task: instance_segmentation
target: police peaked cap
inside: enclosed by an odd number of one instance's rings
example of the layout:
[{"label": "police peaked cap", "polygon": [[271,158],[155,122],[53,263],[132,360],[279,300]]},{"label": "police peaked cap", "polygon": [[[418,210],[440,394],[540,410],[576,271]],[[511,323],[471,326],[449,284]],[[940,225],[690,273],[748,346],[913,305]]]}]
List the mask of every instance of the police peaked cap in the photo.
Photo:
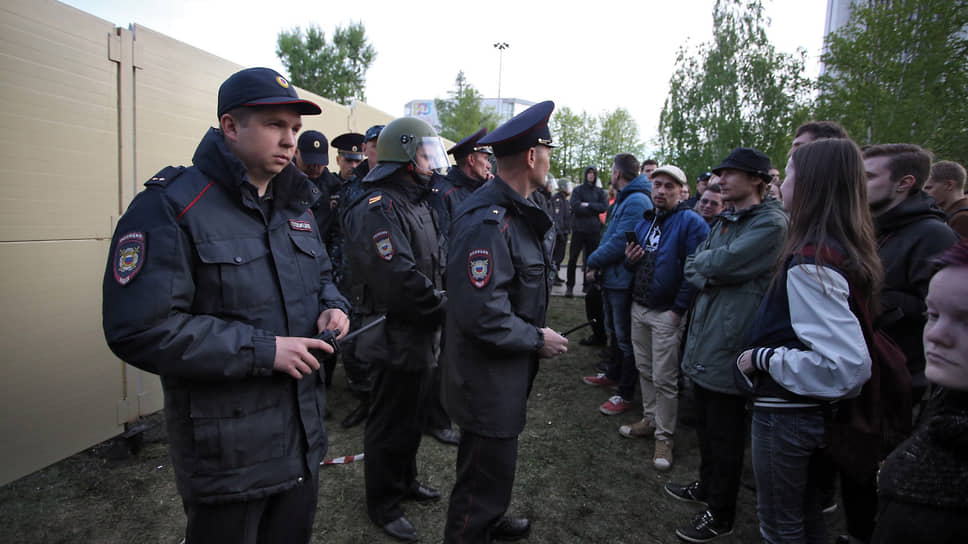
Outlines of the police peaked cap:
[{"label": "police peaked cap", "polygon": [[499,157],[511,155],[518,153],[540,144],[549,147],[554,147],[548,125],[548,121],[554,109],[554,101],[544,101],[530,107],[512,118],[496,129],[479,140],[477,144],[491,146],[495,155]]},{"label": "police peaked cap", "polygon": [[364,157],[362,152],[364,140],[364,135],[357,133],[344,133],[333,139],[332,146],[338,150],[345,157],[352,160],[362,161]]},{"label": "police peaked cap", "polygon": [[466,137],[446,151],[458,160],[475,152],[479,152],[486,153],[490,155],[492,151],[489,147],[478,145],[479,140],[487,133],[487,128],[482,128],[471,135]]}]

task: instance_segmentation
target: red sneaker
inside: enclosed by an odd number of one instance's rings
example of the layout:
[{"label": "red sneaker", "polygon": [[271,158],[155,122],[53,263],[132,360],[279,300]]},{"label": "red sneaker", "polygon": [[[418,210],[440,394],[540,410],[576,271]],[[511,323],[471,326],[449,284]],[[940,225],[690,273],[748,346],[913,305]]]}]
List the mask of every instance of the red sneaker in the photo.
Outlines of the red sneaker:
[{"label": "red sneaker", "polygon": [[583,382],[589,385],[614,387],[618,385],[618,382],[611,380],[607,377],[605,373],[599,373],[594,376],[587,376],[582,378]]},{"label": "red sneaker", "polygon": [[600,412],[606,415],[615,415],[623,413],[633,407],[633,403],[631,401],[627,401],[619,395],[615,395],[602,405],[600,407]]}]

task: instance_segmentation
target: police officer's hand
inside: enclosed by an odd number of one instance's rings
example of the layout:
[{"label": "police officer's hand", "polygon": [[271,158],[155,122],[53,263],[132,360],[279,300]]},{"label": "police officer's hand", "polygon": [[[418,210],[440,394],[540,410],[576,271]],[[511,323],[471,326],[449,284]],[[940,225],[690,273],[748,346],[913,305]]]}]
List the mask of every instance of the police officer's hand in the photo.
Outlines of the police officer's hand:
[{"label": "police officer's hand", "polygon": [[540,358],[550,358],[558,355],[567,352],[568,339],[550,328],[546,327],[541,329],[544,337],[544,344],[538,352]]},{"label": "police officer's hand", "polygon": [[589,268],[585,273],[585,281],[588,282],[593,282],[595,281],[597,276],[598,270],[596,269]]},{"label": "police officer's hand", "polygon": [[313,338],[291,337],[282,337],[276,336],[276,343],[275,358],[272,366],[276,371],[284,372],[296,379],[300,379],[305,375],[312,373],[320,368],[319,362],[308,350],[315,349],[329,353],[333,353],[333,348],[325,341]]},{"label": "police officer's hand", "polygon": [[322,311],[317,320],[317,328],[319,333],[325,330],[334,330],[338,329],[340,333],[337,338],[341,338],[346,335],[349,331],[350,326],[349,319],[345,313],[336,308],[333,308]]},{"label": "police officer's hand", "polygon": [[630,264],[633,264],[640,260],[644,255],[645,251],[641,246],[635,243],[628,242],[625,249],[625,256],[627,260]]}]

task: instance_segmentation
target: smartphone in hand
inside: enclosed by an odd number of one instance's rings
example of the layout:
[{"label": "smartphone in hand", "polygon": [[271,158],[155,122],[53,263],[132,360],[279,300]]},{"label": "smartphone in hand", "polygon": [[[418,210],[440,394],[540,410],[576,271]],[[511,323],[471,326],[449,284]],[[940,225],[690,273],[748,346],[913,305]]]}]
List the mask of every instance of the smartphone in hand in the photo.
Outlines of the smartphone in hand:
[{"label": "smartphone in hand", "polygon": [[638,244],[638,240],[636,235],[635,232],[630,231],[626,231],[625,234],[627,244],[628,243],[633,243]]}]

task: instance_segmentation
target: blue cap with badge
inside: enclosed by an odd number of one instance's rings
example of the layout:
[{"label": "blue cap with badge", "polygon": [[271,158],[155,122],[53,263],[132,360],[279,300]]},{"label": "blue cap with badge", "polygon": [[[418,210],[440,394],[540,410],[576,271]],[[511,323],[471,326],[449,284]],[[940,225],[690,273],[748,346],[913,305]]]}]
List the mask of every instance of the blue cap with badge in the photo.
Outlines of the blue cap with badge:
[{"label": "blue cap with badge", "polygon": [[321,165],[325,166],[329,164],[328,142],[325,136],[320,132],[312,130],[306,130],[299,137],[297,145],[302,160],[305,164],[314,165]]},{"label": "blue cap with badge", "polygon": [[530,107],[512,118],[496,129],[479,140],[477,144],[491,146],[495,155],[499,157],[516,154],[537,145],[543,145],[549,147],[555,147],[548,127],[548,121],[554,109],[554,101],[544,101]]},{"label": "blue cap with badge", "polygon": [[356,161],[362,161],[364,157],[362,152],[362,148],[364,141],[364,135],[357,133],[344,133],[333,139],[332,146],[338,150],[338,153],[348,159]]},{"label": "blue cap with badge", "polygon": [[244,106],[290,105],[301,115],[317,115],[321,113],[321,108],[311,101],[300,99],[293,86],[279,73],[269,68],[248,68],[235,73],[225,80],[219,88],[217,114],[219,118],[224,114],[233,109]]},{"label": "blue cap with badge", "polygon": [[453,155],[455,159],[459,160],[475,152],[481,152],[489,155],[493,154],[491,148],[487,146],[480,145],[479,141],[487,132],[487,128],[481,128],[480,130],[471,135],[466,137],[447,150],[447,153]]},{"label": "blue cap with badge", "polygon": [[364,136],[364,142],[368,142],[372,140],[377,139],[385,126],[386,125],[374,125],[367,129]]}]

